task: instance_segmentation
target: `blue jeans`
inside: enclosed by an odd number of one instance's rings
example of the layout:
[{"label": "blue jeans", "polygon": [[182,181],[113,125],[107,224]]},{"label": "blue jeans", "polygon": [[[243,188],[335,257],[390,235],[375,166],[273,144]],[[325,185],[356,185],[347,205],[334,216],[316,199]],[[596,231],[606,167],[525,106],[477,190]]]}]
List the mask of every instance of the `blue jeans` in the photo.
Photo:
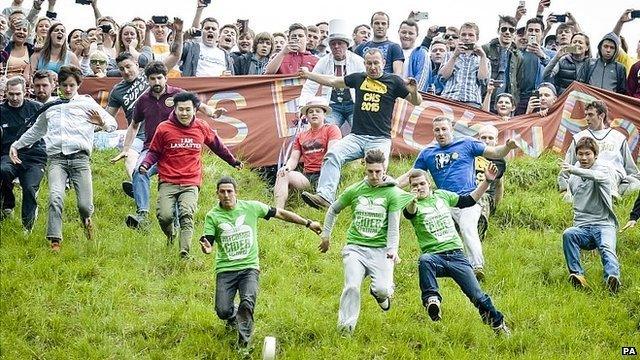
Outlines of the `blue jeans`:
[{"label": "blue jeans", "polygon": [[92,174],[91,172],[89,155],[84,152],[80,152],[69,155],[57,154],[49,156],[48,183],[49,181],[49,206],[47,230],[47,238],[51,238],[62,239],[62,217],[66,182],[68,178],[76,191],[77,205],[81,219],[83,222],[92,215],[94,209],[93,204]]},{"label": "blue jeans", "polygon": [[391,139],[376,136],[348,134],[331,147],[324,157],[316,192],[326,200],[332,204],[335,199],[335,195],[340,179],[341,169],[344,164],[350,161],[364,157],[365,152],[371,149],[379,149],[383,151],[388,159],[391,148]]},{"label": "blue jeans", "polygon": [[349,102],[347,103],[331,103],[330,106],[332,110],[331,114],[326,117],[325,122],[329,124],[334,124],[341,128],[345,122],[348,122],[350,126],[353,124],[353,102]]},{"label": "blue jeans", "polygon": [[620,267],[616,252],[616,228],[612,225],[605,226],[587,226],[571,227],[565,230],[563,234],[563,249],[568,269],[570,273],[583,275],[584,271],[580,263],[580,249],[588,250],[592,250],[596,249],[600,252],[604,270],[604,278],[606,282],[608,276],[620,277]]},{"label": "blue jeans", "polygon": [[148,149],[144,149],[140,154],[132,176],[133,195],[138,211],[144,211],[149,212],[150,204],[150,178],[158,173],[157,164],[152,165],[148,170],[146,174],[142,174],[137,170],[149,151]]},{"label": "blue jeans", "polygon": [[496,309],[492,303],[491,298],[487,294],[482,291],[471,266],[464,253],[460,250],[453,250],[435,254],[426,253],[421,255],[418,263],[421,294],[423,304],[426,305],[429,297],[435,296],[442,301],[437,281],[437,277],[449,277],[453,279],[472,303],[478,310],[483,320],[493,326],[497,326],[501,324],[503,320],[503,314]]}]

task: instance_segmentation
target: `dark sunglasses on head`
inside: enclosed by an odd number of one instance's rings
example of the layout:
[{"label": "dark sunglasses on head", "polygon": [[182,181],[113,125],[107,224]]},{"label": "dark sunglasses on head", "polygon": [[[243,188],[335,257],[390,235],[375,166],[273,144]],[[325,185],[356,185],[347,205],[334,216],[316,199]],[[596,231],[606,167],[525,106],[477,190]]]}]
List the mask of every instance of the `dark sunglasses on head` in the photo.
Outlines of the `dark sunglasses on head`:
[{"label": "dark sunglasses on head", "polygon": [[454,39],[458,39],[459,37],[458,35],[452,34],[446,34],[442,37],[447,40],[451,38]]},{"label": "dark sunglasses on head", "polygon": [[512,27],[508,27],[504,26],[500,28],[500,31],[503,32],[503,33],[508,31],[508,32],[512,34],[516,32],[516,29]]},{"label": "dark sunglasses on head", "polygon": [[107,62],[103,60],[96,59],[92,59],[91,61],[90,59],[90,64],[106,64]]}]

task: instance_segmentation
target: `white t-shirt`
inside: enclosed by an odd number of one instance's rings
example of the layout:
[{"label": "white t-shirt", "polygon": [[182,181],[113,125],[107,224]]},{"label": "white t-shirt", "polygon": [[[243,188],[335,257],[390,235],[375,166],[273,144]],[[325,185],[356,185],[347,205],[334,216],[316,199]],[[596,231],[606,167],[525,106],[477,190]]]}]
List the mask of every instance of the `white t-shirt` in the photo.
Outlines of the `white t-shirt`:
[{"label": "white t-shirt", "polygon": [[223,71],[227,70],[226,60],[226,56],[225,52],[217,47],[209,47],[201,43],[200,44],[200,48],[199,59],[195,76],[220,76]]},{"label": "white t-shirt", "polygon": [[410,56],[412,52],[415,49],[411,48],[409,49],[402,49],[404,55],[403,70],[402,76],[403,78],[407,78],[408,74],[408,68],[410,60]]}]

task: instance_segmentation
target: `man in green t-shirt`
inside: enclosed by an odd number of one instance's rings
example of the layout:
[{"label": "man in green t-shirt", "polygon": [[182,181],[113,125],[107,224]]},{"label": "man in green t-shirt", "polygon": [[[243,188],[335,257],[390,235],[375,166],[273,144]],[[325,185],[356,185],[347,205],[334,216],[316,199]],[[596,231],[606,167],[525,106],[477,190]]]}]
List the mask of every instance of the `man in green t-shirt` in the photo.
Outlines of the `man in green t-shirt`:
[{"label": "man in green t-shirt", "polygon": [[385,163],[386,157],[381,149],[373,149],[366,152],[364,159],[366,166],[366,178],[348,187],[328,209],[325,219],[320,250],[324,252],[328,251],[331,232],[338,213],[346,207],[352,207],[353,219],[347,233],[347,243],[342,252],[344,268],[344,286],[340,301],[338,321],[338,330],[351,334],[354,330],[359,316],[360,304],[360,289],[363,279],[367,276],[371,277],[370,293],[374,296],[381,308],[386,312],[391,307],[390,298],[393,293],[393,265],[400,260],[398,254],[400,212],[413,197],[396,186],[395,181],[386,175]]},{"label": "man in green t-shirt", "polygon": [[[238,344],[240,348],[247,348],[253,331],[253,316],[258,287],[259,257],[257,223],[258,219],[263,218],[267,220],[273,217],[289,222],[304,225],[319,235],[322,229],[320,223],[306,219],[292,212],[278,208],[274,208],[257,201],[236,200],[237,183],[232,177],[222,177],[217,184],[217,192],[219,203],[208,212],[205,219],[204,234],[200,239],[202,251],[207,254],[212,252],[212,244],[216,244],[217,250],[215,264],[216,275],[215,308],[219,318],[226,321],[230,327],[237,327],[238,333]],[[235,293],[239,293],[239,305],[234,305]]]},{"label": "man in green t-shirt", "polygon": [[474,191],[467,195],[462,196],[446,190],[439,190],[431,191],[426,172],[420,169],[412,169],[409,174],[409,183],[411,187],[411,191],[416,197],[406,207],[403,212],[405,217],[410,220],[414,228],[422,255],[419,259],[419,279],[422,301],[431,319],[436,322],[441,319],[440,303],[442,299],[438,289],[437,277],[451,277],[460,287],[463,292],[478,310],[484,322],[492,326],[496,333],[510,335],[510,331],[504,321],[503,314],[495,308],[489,296],[483,292],[469,262],[463,252],[463,243],[455,228],[455,224],[451,214],[451,207],[463,208],[473,206],[482,196],[489,187],[489,182],[496,178],[498,171],[494,163],[489,163],[485,173],[485,178]]}]

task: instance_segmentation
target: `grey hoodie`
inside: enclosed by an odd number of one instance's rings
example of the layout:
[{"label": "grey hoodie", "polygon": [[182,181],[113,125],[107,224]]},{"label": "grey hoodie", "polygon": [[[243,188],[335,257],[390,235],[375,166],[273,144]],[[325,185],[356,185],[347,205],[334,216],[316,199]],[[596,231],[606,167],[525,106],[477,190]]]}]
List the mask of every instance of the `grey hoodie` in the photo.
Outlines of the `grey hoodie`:
[{"label": "grey hoodie", "polygon": [[[591,85],[607,90],[622,94],[626,94],[626,71],[624,65],[615,60],[620,48],[620,38],[613,32],[604,36],[598,45],[598,58],[590,60],[589,66],[584,66],[581,70],[581,74],[577,77],[582,81]],[[614,54],[610,60],[606,61],[602,57],[601,46],[605,40],[611,40],[615,45]]]},{"label": "grey hoodie", "polygon": [[611,180],[607,173],[608,168],[599,166],[595,163],[591,168],[587,169],[583,168],[577,168],[570,176],[568,182],[570,190],[573,195],[574,226],[582,226],[593,225],[597,226],[608,225],[618,226],[617,218],[613,209],[612,192]]}]

